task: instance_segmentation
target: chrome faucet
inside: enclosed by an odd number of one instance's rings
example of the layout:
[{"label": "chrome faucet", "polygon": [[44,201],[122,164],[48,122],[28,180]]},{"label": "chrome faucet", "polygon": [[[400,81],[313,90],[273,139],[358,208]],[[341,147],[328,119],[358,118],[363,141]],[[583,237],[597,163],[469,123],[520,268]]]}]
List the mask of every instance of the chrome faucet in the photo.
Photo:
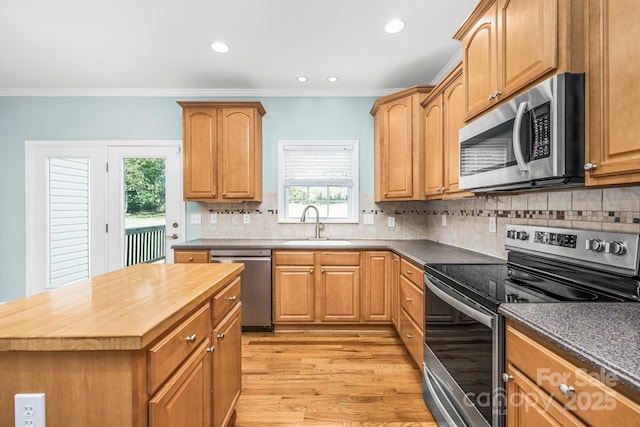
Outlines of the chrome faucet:
[{"label": "chrome faucet", "polygon": [[319,219],[319,212],[317,208],[313,205],[307,205],[304,209],[301,216],[300,220],[302,223],[306,222],[306,217],[307,211],[311,208],[315,210],[316,216],[315,231],[315,235],[314,239],[318,240],[322,239],[320,236],[320,228],[321,230]]}]

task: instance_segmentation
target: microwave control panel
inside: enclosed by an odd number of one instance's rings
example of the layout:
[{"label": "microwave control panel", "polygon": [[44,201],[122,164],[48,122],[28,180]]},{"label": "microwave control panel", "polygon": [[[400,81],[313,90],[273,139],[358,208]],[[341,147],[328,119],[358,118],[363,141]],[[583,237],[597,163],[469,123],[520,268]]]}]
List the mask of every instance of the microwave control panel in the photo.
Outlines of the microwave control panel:
[{"label": "microwave control panel", "polygon": [[535,108],[530,111],[532,133],[531,160],[535,160],[545,158],[550,156],[551,145],[550,138],[550,101]]}]

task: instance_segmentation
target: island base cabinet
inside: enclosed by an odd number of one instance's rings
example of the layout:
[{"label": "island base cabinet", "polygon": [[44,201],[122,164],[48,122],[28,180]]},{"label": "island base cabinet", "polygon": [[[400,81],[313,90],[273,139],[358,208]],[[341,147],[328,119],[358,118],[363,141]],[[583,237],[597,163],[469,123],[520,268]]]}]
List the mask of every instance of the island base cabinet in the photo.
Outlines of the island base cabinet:
[{"label": "island base cabinet", "polygon": [[241,392],[241,306],[239,303],[220,323],[213,332],[213,427],[225,427],[233,425],[235,418],[235,407]]},{"label": "island base cabinet", "polygon": [[[48,426],[59,426],[128,427],[143,427],[148,425],[146,385],[145,374],[146,358],[144,353],[132,351],[8,351],[0,353],[0,364],[2,371],[0,378],[0,427],[14,427],[14,395],[18,393],[45,393],[46,403],[46,422]],[[97,404],[86,404],[91,401]]]},{"label": "island base cabinet", "polygon": [[149,403],[149,427],[173,427],[178,426],[211,427],[211,366],[209,350],[210,342],[207,338],[201,345],[182,366],[154,396]]}]

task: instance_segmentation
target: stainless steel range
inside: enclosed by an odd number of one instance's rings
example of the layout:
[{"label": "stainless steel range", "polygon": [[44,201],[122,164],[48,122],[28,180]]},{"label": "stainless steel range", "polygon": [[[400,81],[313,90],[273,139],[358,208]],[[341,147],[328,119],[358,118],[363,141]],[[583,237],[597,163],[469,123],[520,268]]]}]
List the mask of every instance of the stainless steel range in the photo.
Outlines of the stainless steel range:
[{"label": "stainless steel range", "polygon": [[509,250],[507,262],[498,264],[433,264],[425,266],[425,306],[424,397],[439,425],[462,426],[504,426],[504,395],[500,378],[504,363],[504,322],[497,309],[501,303],[582,302],[640,302],[639,253],[640,237],[636,234],[630,234],[517,225],[507,225],[505,247]]}]

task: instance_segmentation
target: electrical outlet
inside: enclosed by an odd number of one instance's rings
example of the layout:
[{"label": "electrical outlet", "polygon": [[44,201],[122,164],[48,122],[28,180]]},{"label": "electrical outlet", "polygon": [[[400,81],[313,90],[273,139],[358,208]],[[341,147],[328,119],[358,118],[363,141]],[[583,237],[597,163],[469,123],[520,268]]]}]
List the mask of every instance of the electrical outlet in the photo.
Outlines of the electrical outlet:
[{"label": "electrical outlet", "polygon": [[448,226],[447,225],[447,216],[443,214],[441,217],[442,225],[444,227]]},{"label": "electrical outlet", "polygon": [[15,394],[14,401],[15,427],[45,427],[46,414],[45,399],[45,393],[26,393],[24,394]]},{"label": "electrical outlet", "polygon": [[375,224],[374,223],[374,214],[370,213],[363,215],[363,221],[365,225]]},{"label": "electrical outlet", "polygon": [[201,219],[201,214],[191,214],[190,219],[191,224],[201,224],[202,218]]},{"label": "electrical outlet", "polygon": [[396,226],[395,217],[388,217],[388,227],[394,227]]},{"label": "electrical outlet", "polygon": [[251,222],[250,214],[243,214],[243,223],[246,224],[250,224]]},{"label": "electrical outlet", "polygon": [[211,213],[210,216],[210,223],[213,224],[217,224],[218,220],[217,215],[216,213]]},{"label": "electrical outlet", "polygon": [[497,229],[496,221],[496,217],[489,217],[489,232],[492,233],[496,233],[496,227]]}]

